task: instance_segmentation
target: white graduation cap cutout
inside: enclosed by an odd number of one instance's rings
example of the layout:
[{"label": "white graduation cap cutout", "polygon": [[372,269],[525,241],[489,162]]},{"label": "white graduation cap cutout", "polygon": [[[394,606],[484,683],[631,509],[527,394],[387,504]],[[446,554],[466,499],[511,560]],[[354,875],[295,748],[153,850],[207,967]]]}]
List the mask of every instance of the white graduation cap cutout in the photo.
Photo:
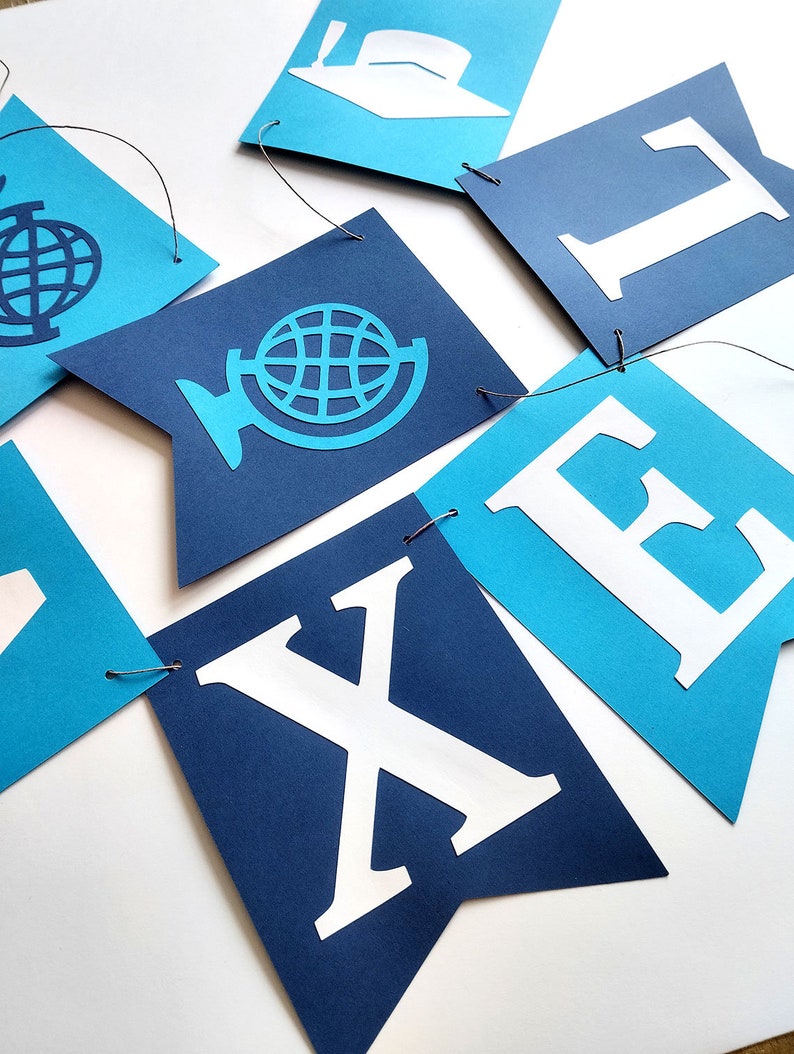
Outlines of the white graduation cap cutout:
[{"label": "white graduation cap cutout", "polygon": [[316,58],[310,67],[289,69],[290,74],[385,118],[489,117],[510,115],[508,111],[460,87],[458,83],[472,56],[463,46],[438,36],[407,30],[379,30],[368,33],[364,38],[354,64],[350,66],[325,66],[324,61],[347,28],[346,22],[331,20]]}]

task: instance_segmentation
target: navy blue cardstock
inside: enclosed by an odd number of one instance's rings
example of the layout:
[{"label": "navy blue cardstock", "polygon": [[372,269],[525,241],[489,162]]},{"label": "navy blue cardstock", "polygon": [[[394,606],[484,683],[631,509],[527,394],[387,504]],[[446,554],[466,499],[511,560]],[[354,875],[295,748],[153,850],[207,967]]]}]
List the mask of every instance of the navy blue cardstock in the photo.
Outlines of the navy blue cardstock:
[{"label": "navy blue cardstock", "polygon": [[628,108],[515,155],[479,168],[500,184],[467,173],[457,181],[549,289],[606,364],[615,364],[621,356],[615,330],[620,328],[626,356],[638,352],[738,302],[794,273],[794,172],[763,155],[729,73],[724,63]]},{"label": "navy blue cardstock", "polygon": [[506,403],[476,394],[478,384],[492,390],[518,391],[522,386],[474,326],[378,214],[372,210],[348,222],[351,230],[365,237],[358,242],[336,229],[262,268],[159,313],[55,355],[61,365],[173,435],[178,578],[182,586],[283,535],[387,477],[503,409]]},{"label": "navy blue cardstock", "polygon": [[[428,520],[427,511],[413,495],[151,637],[156,652],[181,659],[182,667],[148,691],[150,699],[219,851],[318,1054],[360,1054],[368,1049],[463,899],[661,877],[665,869],[439,531],[430,527],[407,546],[402,539]],[[424,728],[452,742],[449,752],[472,751],[489,766],[507,767],[509,777],[542,786],[539,802],[490,834],[476,833],[469,847],[451,844],[491,809],[489,782],[477,780],[468,807],[453,808],[426,790],[448,762],[446,753],[413,784],[387,760],[395,737],[378,741],[375,729],[383,709],[411,729],[408,754],[421,756]],[[320,926],[339,890],[345,808],[361,798],[361,750],[385,759],[369,773],[372,872],[407,869],[408,884],[320,937]],[[229,685],[235,678],[216,671],[275,634],[283,639],[245,693]],[[373,603],[357,607],[362,585],[396,572],[392,611]],[[322,695],[281,677],[282,662],[332,682],[325,708],[315,701]],[[364,706],[348,725],[348,750],[319,724],[320,711],[331,725],[363,693]],[[314,719],[304,723],[289,716],[291,705],[314,707]]]}]

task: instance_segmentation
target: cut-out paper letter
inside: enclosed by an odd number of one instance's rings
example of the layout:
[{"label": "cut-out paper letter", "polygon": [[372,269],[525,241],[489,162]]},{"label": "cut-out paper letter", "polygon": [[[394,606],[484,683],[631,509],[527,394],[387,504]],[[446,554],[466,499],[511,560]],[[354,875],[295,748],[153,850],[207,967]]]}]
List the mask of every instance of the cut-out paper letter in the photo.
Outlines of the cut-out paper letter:
[{"label": "cut-out paper letter", "polygon": [[476,586],[437,530],[427,529],[408,546],[402,539],[428,517],[413,495],[153,636],[154,650],[180,658],[182,667],[147,693],[212,835],[318,1054],[364,1054],[461,902],[470,898],[648,878],[666,874],[662,865]]},{"label": "cut-out paper letter", "polygon": [[459,183],[543,281],[607,364],[618,362],[619,350],[615,330],[620,328],[625,354],[632,355],[794,273],[794,172],[763,156],[724,64],[617,113],[481,169],[500,183],[491,183],[475,174],[460,176]]},{"label": "cut-out paper letter", "polygon": [[158,672],[106,678],[107,669],[126,671],[160,666],[160,661],[47,496],[16,447],[10,442],[0,446],[0,791],[10,785],[143,692],[163,674]]},{"label": "cut-out paper letter", "polygon": [[260,128],[273,119],[279,124],[267,130],[267,146],[324,157],[458,190],[455,178],[465,160],[498,157],[560,1],[543,0],[502,10],[466,1],[441,0],[430,7],[421,0],[407,0],[397,8],[382,0],[322,0],[288,64],[241,136],[243,142],[257,144]]},{"label": "cut-out paper letter", "polygon": [[688,117],[641,137],[654,150],[696,147],[727,177],[727,181],[682,203],[624,230],[593,243],[582,242],[571,234],[560,235],[559,239],[611,301],[622,298],[621,279],[652,266],[757,215],[768,215],[778,220],[787,219],[789,215],[763,186],[692,118]]},{"label": "cut-out paper letter", "polygon": [[441,529],[472,574],[663,755],[731,820],[738,814],[779,648],[794,632],[794,478],[648,361],[634,364],[624,375],[614,370],[576,385],[597,368],[589,351],[560,373],[548,387],[575,382],[572,388],[536,397],[519,406],[419,491],[432,516],[454,504],[461,514]]},{"label": "cut-out paper letter", "polygon": [[649,500],[644,510],[626,529],[620,529],[557,471],[597,435],[613,437],[640,449],[655,437],[655,432],[611,395],[484,502],[493,513],[516,506],[569,555],[671,645],[681,656],[675,678],[687,689],[702,674],[794,578],[794,542],[753,508],[744,513],[734,524],[759,557],[764,571],[722,613],[713,607],[641,546],[669,523],[684,524],[703,531],[714,517],[653,467],[640,478]]},{"label": "cut-out paper letter", "polygon": [[272,708],[346,750],[348,756],[334,900],[329,909],[314,923],[321,938],[327,937],[377,907],[412,883],[405,867],[376,872],[370,866],[378,775],[381,769],[440,800],[465,816],[465,823],[450,840],[460,855],[557,794],[560,788],[555,776],[529,777],[389,702],[397,587],[413,567],[407,555],[331,597],[334,609],[363,608],[365,616],[360,679],[357,685],[289,650],[287,644],[302,628],[296,615],[195,671],[199,684],[224,683]]},{"label": "cut-out paper letter", "polygon": [[56,384],[65,374],[48,354],[158,310],[208,274],[217,264],[183,237],[179,239],[180,262],[174,262],[174,235],[170,227],[87,159],[55,130],[48,127],[15,96],[0,110],[0,136],[4,136],[0,158],[0,425]]},{"label": "cut-out paper letter", "polygon": [[45,599],[44,595],[33,577],[26,568],[0,575],[0,655],[37,613]]},{"label": "cut-out paper letter", "polygon": [[189,583],[293,529],[383,479],[484,420],[503,407],[475,394],[478,383],[496,390],[516,390],[520,383],[470,322],[376,212],[371,211],[349,222],[351,229],[366,236],[359,242],[336,230],[247,275],[58,355],[57,362],[173,435],[179,584]]}]

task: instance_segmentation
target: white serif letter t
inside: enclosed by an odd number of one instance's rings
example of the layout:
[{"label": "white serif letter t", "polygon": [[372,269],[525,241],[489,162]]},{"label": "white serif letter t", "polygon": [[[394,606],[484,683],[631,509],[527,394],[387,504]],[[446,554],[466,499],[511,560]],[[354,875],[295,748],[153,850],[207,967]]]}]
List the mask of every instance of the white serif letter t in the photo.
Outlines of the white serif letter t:
[{"label": "white serif letter t", "polygon": [[614,301],[622,298],[621,280],[626,277],[687,249],[756,215],[765,214],[781,221],[789,214],[749,172],[690,116],[641,137],[653,151],[695,146],[728,178],[725,182],[670,209],[593,243],[583,242],[568,232],[557,237],[583,267],[609,300]]}]

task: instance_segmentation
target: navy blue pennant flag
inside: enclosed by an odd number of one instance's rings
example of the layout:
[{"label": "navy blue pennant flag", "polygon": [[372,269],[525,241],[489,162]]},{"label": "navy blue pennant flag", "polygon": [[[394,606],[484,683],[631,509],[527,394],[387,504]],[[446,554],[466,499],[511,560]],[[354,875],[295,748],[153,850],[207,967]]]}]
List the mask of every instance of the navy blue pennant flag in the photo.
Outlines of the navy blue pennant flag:
[{"label": "navy blue pennant flag", "polygon": [[481,167],[490,180],[475,174],[462,175],[457,181],[540,278],[607,365],[619,362],[621,349],[630,356],[794,274],[794,171],[763,155],[728,70],[723,64],[618,112],[525,151]]},{"label": "navy blue pennant flag", "polygon": [[220,853],[318,1054],[361,1054],[368,1049],[463,899],[665,876],[666,870],[437,528],[428,528],[407,545],[403,539],[429,518],[416,496],[410,497],[153,636],[154,650],[181,660],[183,666],[149,691],[151,701]]},{"label": "navy blue pennant flag", "polygon": [[61,365],[173,435],[178,577],[182,586],[279,537],[398,471],[505,407],[476,393],[477,386],[514,392],[522,386],[474,326],[376,212],[371,211],[347,223],[361,242],[336,229],[266,266],[130,326],[121,328],[54,356]]}]

